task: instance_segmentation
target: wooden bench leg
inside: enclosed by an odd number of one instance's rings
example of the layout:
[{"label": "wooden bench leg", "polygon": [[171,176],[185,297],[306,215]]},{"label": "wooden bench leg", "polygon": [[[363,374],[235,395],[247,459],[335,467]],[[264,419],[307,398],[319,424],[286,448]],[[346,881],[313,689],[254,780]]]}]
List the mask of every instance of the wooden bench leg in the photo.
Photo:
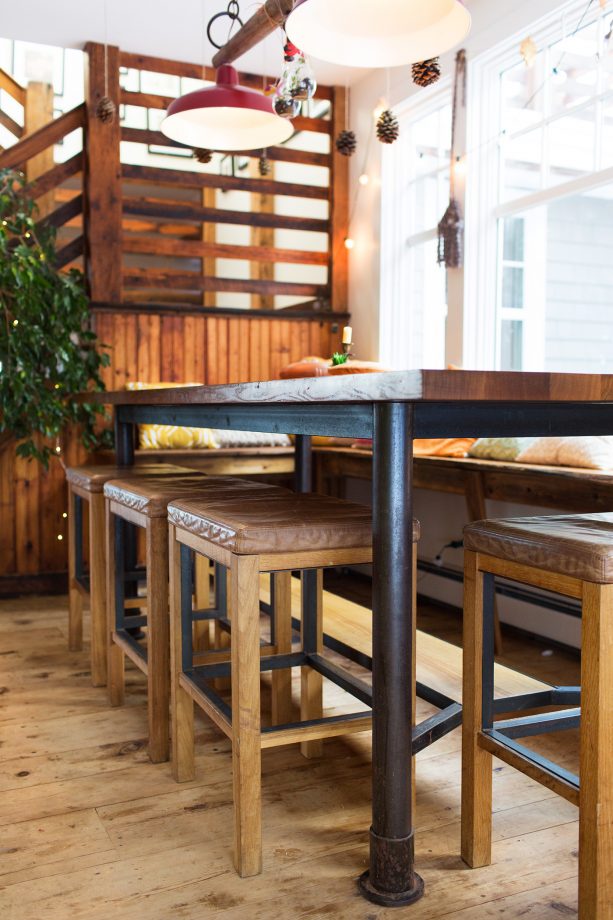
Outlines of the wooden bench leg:
[{"label": "wooden bench leg", "polygon": [[[323,573],[321,569],[302,571],[302,582],[301,640],[303,650],[308,653],[321,654],[323,646],[322,605],[323,595]],[[301,722],[321,718],[323,714],[323,679],[321,674],[309,667],[301,667],[301,691],[300,714]],[[323,742],[319,740],[301,742],[301,754],[307,758],[321,757],[323,752]]]},{"label": "wooden bench leg", "polygon": [[149,729],[149,755],[153,764],[169,760],[169,704],[170,700],[169,673],[169,604],[168,571],[168,543],[167,524],[165,518],[153,518],[147,524],[146,539],[147,595],[148,599],[147,618],[148,635],[147,646],[148,707]]},{"label": "wooden bench leg", "polygon": [[583,584],[581,686],[579,858],[579,920],[612,920],[613,916],[613,585]]},{"label": "wooden bench leg", "polygon": [[181,578],[181,545],[175,540],[176,529],[171,524],[169,531],[170,610],[171,614],[170,633],[171,681],[171,728],[172,774],[176,782],[185,782],[193,780],[195,776],[194,702],[190,696],[180,685],[180,677],[183,671],[183,630]]},{"label": "wooden bench leg", "polygon": [[479,571],[477,554],[465,551],[464,590],[463,723],[462,738],[462,800],[461,823],[461,854],[464,861],[473,868],[491,864],[492,786],[492,755],[478,746],[478,738],[483,724],[482,695],[483,624],[483,574]]},{"label": "wooden bench leg", "polygon": [[[470,473],[466,484],[465,497],[469,522],[483,520],[487,518],[487,514],[483,474],[480,472]],[[497,602],[495,597],[494,602],[494,644],[496,656],[503,654],[503,642]]]},{"label": "wooden bench leg", "polygon": [[82,538],[82,534],[77,534],[76,519],[76,505],[77,497],[69,486],[69,508],[68,523],[69,527],[68,568],[69,596],[69,616],[68,627],[69,651],[81,651],[83,646],[83,601],[81,593],[76,584],[76,561],[77,551],[76,540]]},{"label": "wooden bench leg", "polygon": [[116,580],[115,529],[117,522],[115,516],[110,513],[110,503],[107,499],[105,506],[105,531],[107,543],[106,561],[107,565],[107,579],[106,604],[107,630],[106,634],[107,648],[107,688],[110,702],[113,707],[123,705],[125,693],[125,681],[124,654],[122,650],[113,640],[116,624],[116,609],[118,601],[116,587]]},{"label": "wooden bench leg", "polygon": [[[274,586],[274,608],[273,612],[274,622],[275,649],[277,654],[291,654],[292,642],[291,609],[291,572],[273,574]],[[292,721],[293,714],[292,701],[292,682],[291,669],[285,669],[272,671],[272,725],[287,724]]]},{"label": "wooden bench leg", "polygon": [[107,637],[106,614],[106,553],[104,497],[102,493],[93,493],[90,500],[89,533],[90,561],[90,608],[91,630],[91,677],[93,686],[97,687],[106,685],[107,675]]},{"label": "wooden bench leg", "polygon": [[259,581],[259,558],[251,556],[234,557],[231,572],[230,604],[232,625],[231,660],[232,704],[232,746],[235,835],[234,866],[241,877],[258,875],[262,870],[261,809],[261,751],[260,674]]}]

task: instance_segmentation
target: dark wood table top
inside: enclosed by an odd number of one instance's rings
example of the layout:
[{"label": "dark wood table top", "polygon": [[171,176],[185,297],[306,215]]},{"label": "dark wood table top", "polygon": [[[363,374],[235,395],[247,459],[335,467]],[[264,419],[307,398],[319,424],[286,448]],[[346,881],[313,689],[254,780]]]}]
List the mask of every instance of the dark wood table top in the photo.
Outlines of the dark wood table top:
[{"label": "dark wood table top", "polygon": [[77,394],[74,398],[78,401],[111,405],[147,405],[170,406],[275,404],[395,402],[607,402],[613,399],[613,374],[582,374],[482,371],[413,370],[380,373],[270,381],[224,385],[136,391],[115,391]]}]

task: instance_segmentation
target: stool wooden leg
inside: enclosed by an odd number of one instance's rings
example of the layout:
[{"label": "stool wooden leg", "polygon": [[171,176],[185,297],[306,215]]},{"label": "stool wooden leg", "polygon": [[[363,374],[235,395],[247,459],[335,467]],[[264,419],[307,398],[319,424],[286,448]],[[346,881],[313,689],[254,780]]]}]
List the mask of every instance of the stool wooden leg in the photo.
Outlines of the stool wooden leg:
[{"label": "stool wooden leg", "polygon": [[492,789],[492,755],[478,746],[478,739],[483,723],[482,687],[483,635],[483,574],[478,570],[478,555],[465,551],[464,592],[463,726],[462,739],[462,803],[461,826],[461,854],[464,861],[471,867],[489,866],[491,859]]},{"label": "stool wooden leg", "polygon": [[[211,606],[211,589],[210,560],[199,554],[195,554],[194,566],[195,572],[195,602],[197,610],[209,610]],[[200,620],[193,623],[194,648],[199,651],[206,651],[211,648],[210,637],[210,620]]]},{"label": "stool wooden leg", "polygon": [[183,671],[183,637],[181,559],[181,545],[176,540],[176,528],[171,525],[169,529],[169,556],[171,620],[170,628],[171,684],[171,729],[172,773],[176,782],[185,782],[195,779],[194,739],[194,706],[192,698],[180,685],[180,677]]},{"label": "stool wooden leg", "polygon": [[163,762],[169,759],[169,702],[170,692],[169,667],[169,628],[168,547],[167,524],[165,518],[154,518],[149,521],[146,531],[147,596],[148,600],[147,620],[148,632],[147,655],[149,738],[149,756],[153,763]]},{"label": "stool wooden leg", "polygon": [[[321,654],[323,647],[322,605],[323,597],[323,571],[319,570],[307,570],[302,573],[302,597],[301,630],[302,648],[306,653]],[[300,712],[301,722],[321,718],[323,714],[323,677],[311,667],[301,667],[301,697]],[[324,743],[320,740],[301,742],[301,752],[304,757],[309,758],[322,757]]]},{"label": "stool wooden leg", "polygon": [[107,678],[107,636],[106,613],[106,559],[105,518],[104,497],[102,493],[95,493],[91,495],[90,505],[89,528],[90,566],[90,607],[91,629],[91,675],[93,687],[105,686]]},{"label": "stool wooden leg", "polygon": [[110,702],[113,707],[123,705],[125,693],[124,652],[113,640],[116,622],[117,593],[116,588],[116,552],[115,531],[116,525],[122,526],[110,512],[110,502],[106,499],[105,516],[105,532],[107,544],[106,560],[107,576],[106,606],[107,622],[107,688]]},{"label": "stool wooden leg", "polygon": [[262,871],[261,808],[260,636],[259,621],[259,558],[250,556],[242,556],[234,558],[231,570],[230,603],[232,626],[231,656],[233,759],[233,772],[235,839],[234,865],[241,878],[256,875]]},{"label": "stool wooden leg", "polygon": [[613,585],[583,584],[581,687],[579,856],[579,920],[612,920],[613,916]]},{"label": "stool wooden leg", "polygon": [[68,523],[69,527],[68,568],[69,596],[69,619],[68,623],[69,639],[69,651],[82,651],[83,643],[83,602],[81,593],[76,584],[76,561],[77,551],[76,540],[82,538],[82,533],[77,533],[76,520],[76,507],[77,497],[69,486],[69,508]]},{"label": "stool wooden leg", "polygon": [[[273,574],[274,584],[274,608],[273,612],[275,644],[276,653],[283,655],[291,653],[292,639],[291,614],[291,572]],[[272,725],[278,725],[292,722],[293,713],[292,704],[292,682],[291,669],[284,669],[272,671]]]}]

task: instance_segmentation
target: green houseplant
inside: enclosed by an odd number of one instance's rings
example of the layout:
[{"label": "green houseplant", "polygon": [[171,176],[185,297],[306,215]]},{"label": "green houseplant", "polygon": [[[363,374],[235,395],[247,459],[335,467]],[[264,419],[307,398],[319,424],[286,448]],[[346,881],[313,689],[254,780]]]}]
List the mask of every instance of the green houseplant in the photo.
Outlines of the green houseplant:
[{"label": "green houseplant", "polygon": [[48,442],[59,437],[66,426],[77,425],[88,450],[109,442],[109,431],[96,432],[96,424],[103,409],[93,405],[76,403],[65,398],[69,394],[87,390],[98,391],[105,389],[99,371],[110,362],[108,355],[97,349],[96,336],[92,330],[83,275],[75,269],[60,273],[55,267],[56,257],[55,229],[35,224],[36,206],[28,194],[23,174],[12,170],[0,170],[0,443],[16,438],[18,455],[36,458],[47,466],[54,447]]}]

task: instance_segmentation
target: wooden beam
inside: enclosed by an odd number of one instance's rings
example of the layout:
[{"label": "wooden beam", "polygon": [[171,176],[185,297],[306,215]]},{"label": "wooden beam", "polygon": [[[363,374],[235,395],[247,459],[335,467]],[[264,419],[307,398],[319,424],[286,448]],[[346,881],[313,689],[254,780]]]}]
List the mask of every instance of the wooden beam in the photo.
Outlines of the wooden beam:
[{"label": "wooden beam", "polygon": [[35,199],[51,190],[55,190],[65,181],[82,170],[83,166],[83,153],[78,153],[63,163],[58,164],[40,176],[28,186],[28,192],[31,197]]},{"label": "wooden beam", "polygon": [[24,128],[16,122],[8,115],[4,112],[0,110],[0,124],[18,139],[22,137],[24,133]]},{"label": "wooden beam", "polygon": [[48,147],[53,145],[77,128],[84,127],[85,107],[83,103],[53,121],[31,135],[25,137],[15,145],[0,154],[0,169],[9,168],[22,165]]},{"label": "wooden beam", "polygon": [[81,235],[76,238],[59,250],[56,255],[56,260],[55,267],[58,269],[65,267],[84,254],[84,237]]},{"label": "wooden beam", "polygon": [[[87,109],[85,189],[88,204],[86,216],[86,236],[87,242],[86,267],[90,296],[93,300],[121,301],[122,229],[122,203],[120,148],[121,131],[118,110],[113,121],[103,123],[96,115],[97,105],[106,94],[119,106],[119,48],[112,46],[106,46],[107,64],[105,68],[105,48],[102,44],[88,43],[86,47],[86,101]],[[105,69],[108,73],[108,87],[105,87]]]},{"label": "wooden beam", "polygon": [[210,221],[220,224],[234,224],[327,233],[329,229],[329,222],[325,220],[270,214],[263,214],[206,207],[186,202],[175,202],[162,199],[124,198],[123,205],[123,213],[127,215],[148,216],[167,220],[195,222]]},{"label": "wooden beam", "polygon": [[239,177],[172,169],[126,164],[122,164],[122,178],[129,181],[150,182],[160,185],[184,188],[213,188],[228,191],[232,190],[254,192],[265,194],[328,200],[330,190],[325,186],[316,186],[298,183],[278,182],[271,179]]},{"label": "wooden beam", "polygon": [[197,303],[177,302],[171,303],[151,302],[150,297],[144,303],[136,303],[131,291],[131,301],[124,301],[120,304],[112,303],[91,303],[91,310],[93,314],[148,315],[182,315],[205,316],[215,319],[233,317],[241,319],[256,320],[278,319],[296,323],[303,322],[312,323],[318,327],[331,326],[336,327],[344,319],[349,319],[349,314],[333,314],[329,311],[320,311],[313,309],[311,301],[285,309],[269,311],[253,311],[248,308],[216,307],[210,308],[204,307]]},{"label": "wooden beam", "polygon": [[213,66],[217,68],[223,64],[230,64],[261,42],[278,28],[283,25],[294,4],[294,0],[265,0],[261,7],[252,16],[213,57]]},{"label": "wooden beam", "polygon": [[328,253],[319,251],[277,249],[273,247],[257,246],[248,246],[220,243],[211,243],[195,239],[188,240],[160,237],[124,235],[123,251],[127,253],[136,253],[152,255],[167,255],[182,258],[200,258],[205,257],[244,260],[253,262],[322,265],[328,265]]},{"label": "wooden beam", "polygon": [[[345,244],[349,231],[349,165],[348,158],[342,155],[333,147],[331,178],[331,202],[330,273],[331,303],[333,311],[346,311],[348,302],[348,288],[349,254]],[[344,87],[335,87],[332,111],[333,139],[346,127],[346,91]]]},{"label": "wooden beam", "polygon": [[125,287],[161,288],[171,290],[205,291],[258,294],[265,297],[280,294],[295,296],[316,297],[324,296],[326,292],[325,288],[319,285],[284,282],[278,282],[267,280],[260,281],[248,279],[230,279],[214,277],[204,277],[198,272],[183,272],[179,271],[138,268],[128,268],[123,273]]},{"label": "wooden beam", "polygon": [[[26,101],[24,110],[25,120],[24,130],[27,137],[40,129],[53,122],[54,91],[52,84],[32,81],[26,87]],[[26,167],[26,175],[28,182],[32,182],[52,169],[54,165],[54,148],[50,145],[28,160]],[[37,203],[39,217],[43,218],[53,210],[55,204],[53,194],[50,190],[39,197]]]},{"label": "wooden beam", "polygon": [[6,92],[22,106],[25,106],[26,100],[26,90],[8,73],[1,68],[0,69],[0,89]]}]

